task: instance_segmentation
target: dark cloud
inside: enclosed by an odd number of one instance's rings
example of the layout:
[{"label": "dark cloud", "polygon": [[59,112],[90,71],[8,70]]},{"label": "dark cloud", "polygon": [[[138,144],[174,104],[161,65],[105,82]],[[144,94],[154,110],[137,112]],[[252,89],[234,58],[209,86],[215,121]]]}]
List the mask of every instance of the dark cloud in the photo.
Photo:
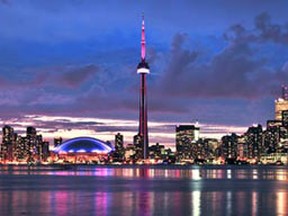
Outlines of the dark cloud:
[{"label": "dark cloud", "polygon": [[94,64],[87,65],[57,66],[42,67],[42,68],[37,67],[17,68],[0,68],[0,87],[5,89],[9,88],[13,89],[31,87],[41,87],[50,86],[59,87],[63,88],[68,87],[70,88],[79,86],[83,84],[87,81],[92,79],[94,75],[95,75],[101,70],[99,66]]},{"label": "dark cloud", "polygon": [[[75,8],[56,11],[52,8],[46,13],[42,13],[47,9],[40,4],[36,7],[42,7],[41,16],[35,26],[31,24],[31,18],[41,13],[33,7],[32,13],[19,6],[18,10],[27,14],[23,27],[30,29],[27,34],[32,42],[23,49],[27,59],[20,55],[19,59],[27,63],[27,68],[19,67],[12,70],[8,69],[0,73],[0,86],[1,112],[5,115],[14,112],[21,114],[40,114],[76,116],[94,116],[137,119],[138,111],[139,78],[135,71],[139,58],[139,32],[135,33],[138,29],[139,20],[134,23],[116,21],[105,13],[105,17],[111,18],[108,23],[113,23],[108,32],[97,29],[100,21],[85,10],[79,11],[79,16],[75,16]],[[211,45],[212,52],[206,58],[208,47],[212,43],[208,38],[219,36],[208,36],[206,30],[201,31],[201,40],[206,42],[194,48],[196,34],[191,23],[199,20],[198,27],[205,29],[206,16],[195,20],[190,17],[183,20],[183,16],[160,20],[152,16],[147,16],[147,30],[148,60],[151,67],[151,73],[148,77],[148,95],[149,117],[177,119],[180,115],[184,119],[205,118],[209,120],[215,118],[228,122],[234,114],[231,110],[239,113],[242,109],[249,110],[242,104],[249,103],[252,99],[272,96],[288,75],[287,65],[283,66],[285,62],[281,60],[281,65],[271,65],[271,61],[265,52],[261,52],[262,47],[271,46],[270,52],[274,52],[275,44],[283,46],[287,44],[287,29],[286,24],[275,24],[267,13],[263,13],[256,17],[252,28],[240,23],[231,26],[224,34],[224,38],[217,39],[215,43],[221,40],[216,49]],[[38,39],[37,35],[55,42],[60,37],[71,42],[78,36],[83,39],[78,44],[83,44],[83,48],[74,43],[53,43],[48,49],[45,45],[36,67],[32,61],[37,61],[39,42],[33,43]],[[0,31],[4,31],[4,37],[12,37],[8,31],[15,29],[15,35],[19,36],[18,22],[13,23],[7,22]],[[58,122],[51,126],[56,128],[65,127],[70,128],[78,125]],[[222,27],[232,24],[230,20],[226,20],[217,31],[217,35],[223,35]],[[174,33],[183,31],[188,33],[176,33],[169,48],[166,43]],[[19,53],[16,45],[12,46],[13,55]],[[157,27],[165,20],[166,24],[158,31]],[[186,28],[179,29],[174,23],[180,24]],[[75,27],[70,19],[79,21]],[[88,24],[85,28],[77,28],[83,24]],[[123,25],[121,31],[117,31],[118,26]],[[59,32],[64,34],[63,38],[58,35]],[[103,35],[99,37],[98,33],[102,31]],[[225,113],[228,106],[230,113]],[[94,37],[97,42],[89,40]],[[211,100],[217,101],[212,105]],[[237,104],[237,99],[242,101]],[[225,98],[220,102],[219,98]],[[133,20],[137,19],[136,14]],[[101,53],[99,47],[101,43]],[[107,23],[102,22],[108,27]]]},{"label": "dark cloud", "polygon": [[281,25],[277,24],[273,24],[271,21],[271,18],[269,14],[267,13],[261,13],[263,14],[259,14],[255,19],[255,25],[256,29],[260,32],[260,35],[259,35],[262,40],[271,40],[278,43],[282,43],[287,44],[288,42],[288,23]]},{"label": "dark cloud", "polygon": [[254,98],[259,98],[268,96],[278,88],[282,83],[284,77],[288,77],[287,70],[272,68],[269,66],[271,59],[267,59],[264,54],[257,50],[257,46],[266,42],[269,40],[275,43],[285,43],[288,38],[287,32],[284,32],[284,26],[271,24],[269,16],[265,12],[255,18],[256,26],[257,31],[250,31],[239,24],[231,26],[228,32],[224,36],[229,42],[225,48],[219,53],[214,56],[210,62],[204,63],[198,63],[197,60],[200,52],[185,48],[183,45],[188,38],[182,34],[177,34],[174,38],[171,47],[171,53],[162,84],[160,86],[163,92],[170,95],[179,96],[207,97]]},{"label": "dark cloud", "polygon": [[[177,34],[174,38],[172,43],[171,56],[169,62],[165,71],[165,73],[163,81],[164,88],[162,90],[169,94],[170,93],[174,93],[180,90],[179,87],[184,87],[183,81],[187,82],[183,79],[183,75],[189,75],[188,69],[194,62],[197,57],[197,53],[193,51],[191,51],[182,47],[183,42],[185,41],[186,35],[181,34]],[[189,78],[186,80],[189,81]]]},{"label": "dark cloud", "polygon": [[248,43],[260,43],[271,42],[283,44],[288,44],[288,23],[278,24],[273,23],[271,17],[267,12],[263,12],[255,17],[254,22],[254,28],[252,29],[247,29],[241,24],[235,24],[230,27],[227,32],[224,33],[224,38],[231,42],[236,43],[244,42]]},{"label": "dark cloud", "polygon": [[[37,116],[35,116],[30,119],[26,117],[19,118],[18,121],[30,120],[33,124],[33,126],[40,130],[54,130],[55,133],[59,130],[68,129],[70,130],[75,129],[80,129],[78,130],[85,129],[95,129],[98,127],[104,127],[104,123],[103,122],[93,121],[72,121],[68,119],[56,119],[52,121],[37,120]],[[11,120],[8,122],[12,122],[11,126],[16,127],[23,127],[23,125],[17,123],[17,121],[11,121]]]},{"label": "dark cloud", "polygon": [[60,76],[58,80],[59,84],[63,85],[63,84],[70,87],[76,87],[82,84],[86,81],[88,80],[99,71],[99,67],[98,67],[94,65],[89,65],[87,66],[86,66],[79,68],[72,69],[67,71],[62,74],[60,74]]},{"label": "dark cloud", "polygon": [[12,2],[9,0],[0,0],[0,3],[5,4],[10,4]]},{"label": "dark cloud", "polygon": [[98,126],[100,127],[96,127],[94,130],[99,133],[100,132],[126,132],[137,131],[138,127],[136,126]]}]

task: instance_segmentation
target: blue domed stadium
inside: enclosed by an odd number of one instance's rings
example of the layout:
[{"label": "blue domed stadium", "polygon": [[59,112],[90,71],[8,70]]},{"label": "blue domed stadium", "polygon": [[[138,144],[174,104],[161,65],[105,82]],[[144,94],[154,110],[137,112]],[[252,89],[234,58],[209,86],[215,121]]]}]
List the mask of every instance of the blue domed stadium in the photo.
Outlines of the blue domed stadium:
[{"label": "blue domed stadium", "polygon": [[94,138],[88,137],[78,137],[66,141],[64,142],[59,146],[54,149],[54,152],[58,154],[67,153],[95,153],[106,154],[112,151],[112,147],[108,145],[109,144],[105,142]]}]

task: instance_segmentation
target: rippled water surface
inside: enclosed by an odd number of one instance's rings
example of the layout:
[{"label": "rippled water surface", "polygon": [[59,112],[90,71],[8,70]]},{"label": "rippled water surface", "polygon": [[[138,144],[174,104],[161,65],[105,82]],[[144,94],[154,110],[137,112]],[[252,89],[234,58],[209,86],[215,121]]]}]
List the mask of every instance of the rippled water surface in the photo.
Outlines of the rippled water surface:
[{"label": "rippled water surface", "polygon": [[236,166],[214,166],[202,167],[194,166],[188,167],[166,166],[149,167],[145,166],[117,167],[99,166],[95,167],[83,166],[74,167],[64,170],[58,167],[40,167],[29,169],[23,167],[1,166],[0,171],[0,215],[88,215],[194,215],[288,215],[288,167],[282,166],[278,167]]}]

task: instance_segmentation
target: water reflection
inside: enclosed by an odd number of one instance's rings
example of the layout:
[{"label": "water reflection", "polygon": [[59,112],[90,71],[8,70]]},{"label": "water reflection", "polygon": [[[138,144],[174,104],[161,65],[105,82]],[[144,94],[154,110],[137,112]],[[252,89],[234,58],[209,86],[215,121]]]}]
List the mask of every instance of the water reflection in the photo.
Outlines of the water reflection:
[{"label": "water reflection", "polygon": [[90,215],[97,213],[97,215],[201,215],[199,214],[208,215],[261,215],[265,213],[265,215],[288,215],[287,204],[287,192],[277,192],[265,195],[258,192],[213,192],[193,191],[192,193],[178,192],[151,192],[131,191],[111,193],[112,192],[87,192],[65,191],[14,191],[10,192],[4,192],[0,194],[1,207],[0,211],[1,215]]},{"label": "water reflection", "polygon": [[232,215],[232,195],[231,191],[228,191],[226,194],[227,201],[226,210],[226,215]]},{"label": "water reflection", "polygon": [[252,216],[253,216],[257,215],[257,211],[258,201],[258,196],[257,198],[258,194],[256,192],[252,192]]},{"label": "water reflection", "polygon": [[277,214],[280,215],[287,215],[288,203],[288,196],[287,192],[277,192],[276,195],[276,199],[277,205],[276,203],[277,209],[276,207],[277,211]]},{"label": "water reflection", "polygon": [[271,180],[288,181],[288,176],[287,167],[281,168],[268,168],[264,167],[252,168],[248,167],[244,168],[237,168],[233,167],[233,169],[229,168],[221,167],[223,168],[203,167],[197,166],[185,168],[179,168],[175,167],[171,169],[172,168],[158,167],[130,167],[126,168],[118,167],[88,167],[82,166],[76,167],[72,169],[67,170],[63,170],[53,169],[53,167],[42,169],[43,168],[35,169],[27,169],[27,167],[18,168],[16,167],[8,167],[2,166],[0,170],[2,174],[8,174],[21,175],[25,174],[34,175],[42,175],[65,176],[101,176],[105,177],[110,176],[116,177],[145,178],[153,178],[182,179],[184,178],[196,180],[211,179],[238,179]]},{"label": "water reflection", "polygon": [[231,173],[232,173],[230,169],[228,169],[227,172],[227,179],[231,179],[232,177]]},{"label": "water reflection", "polygon": [[193,215],[200,215],[201,203],[201,192],[199,191],[193,191],[192,194],[192,211]]},{"label": "water reflection", "polygon": [[253,179],[258,179],[258,170],[257,169],[253,169]]},{"label": "water reflection", "polygon": [[111,215],[288,215],[288,187],[287,168],[267,168],[263,169],[249,168],[216,168],[194,167],[181,169],[141,167],[127,168],[96,167],[88,170],[81,169],[60,171],[50,170],[25,172],[17,170],[2,171],[0,177],[0,215]]}]

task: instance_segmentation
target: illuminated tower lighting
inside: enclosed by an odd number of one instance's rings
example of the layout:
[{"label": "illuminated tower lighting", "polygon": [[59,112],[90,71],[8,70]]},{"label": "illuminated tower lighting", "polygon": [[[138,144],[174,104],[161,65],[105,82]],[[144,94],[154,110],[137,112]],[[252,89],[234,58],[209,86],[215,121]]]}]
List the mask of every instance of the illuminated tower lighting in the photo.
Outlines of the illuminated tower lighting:
[{"label": "illuminated tower lighting", "polygon": [[142,21],[141,44],[141,60],[137,68],[137,73],[140,74],[140,87],[139,108],[139,134],[141,138],[141,145],[143,153],[143,158],[146,159],[148,158],[148,136],[147,115],[147,100],[146,96],[147,92],[146,81],[146,75],[150,73],[149,66],[145,59],[146,55],[146,50],[145,31],[144,16],[143,14]]},{"label": "illuminated tower lighting", "polygon": [[284,100],[288,100],[288,86],[284,85],[282,85],[282,97]]}]

